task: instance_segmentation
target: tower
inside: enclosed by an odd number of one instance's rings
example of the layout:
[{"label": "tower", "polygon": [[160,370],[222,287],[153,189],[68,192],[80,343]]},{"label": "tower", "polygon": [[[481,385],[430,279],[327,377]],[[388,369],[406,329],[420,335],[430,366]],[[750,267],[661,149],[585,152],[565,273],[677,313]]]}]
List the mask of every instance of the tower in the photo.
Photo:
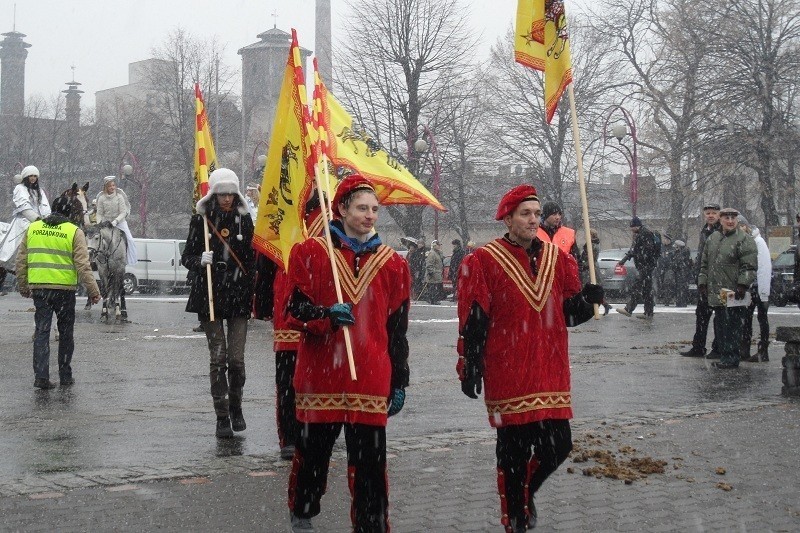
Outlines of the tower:
[{"label": "tower", "polygon": [[[266,148],[259,147],[258,154],[253,154],[260,142],[269,143],[278,99],[291,43],[291,35],[275,27],[259,34],[260,41],[241,48],[238,52],[242,58],[242,149],[243,176],[249,175],[248,167],[255,156],[267,152]],[[308,50],[301,48],[301,55],[305,68],[305,59],[312,53]]]},{"label": "tower", "polygon": [[315,53],[317,60],[320,75],[324,83],[331,89],[333,82],[332,75],[332,44],[331,21],[331,4],[330,0],[316,0],[315,27]]},{"label": "tower", "polygon": [[76,134],[80,125],[80,117],[81,109],[80,105],[81,95],[85,92],[77,88],[82,84],[74,80],[74,67],[73,69],[73,81],[65,83],[69,88],[61,92],[65,94],[65,116],[67,126],[70,136]]},{"label": "tower", "polygon": [[25,62],[28,54],[27,48],[32,46],[22,40],[27,35],[14,31],[1,34],[4,38],[0,43],[0,114],[11,115],[23,115],[24,109]]}]

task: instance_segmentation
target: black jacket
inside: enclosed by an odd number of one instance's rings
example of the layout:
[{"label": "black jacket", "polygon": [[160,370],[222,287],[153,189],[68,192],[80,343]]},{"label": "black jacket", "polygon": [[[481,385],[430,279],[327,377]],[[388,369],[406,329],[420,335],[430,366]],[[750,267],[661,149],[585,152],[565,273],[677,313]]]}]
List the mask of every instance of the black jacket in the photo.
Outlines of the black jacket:
[{"label": "black jacket", "polygon": [[655,239],[653,233],[642,225],[634,240],[633,245],[630,250],[626,253],[620,263],[624,263],[633,258],[635,266],[639,272],[647,272],[652,273],[658,262],[660,255],[660,250],[656,250]]},{"label": "black jacket", "polygon": [[[225,212],[214,206],[208,216],[209,224],[210,248],[214,253],[214,262],[212,266],[212,282],[214,301],[215,318],[250,317],[252,304],[255,261],[252,247],[253,223],[250,215],[240,215],[237,210]],[[206,269],[200,265],[201,253],[205,251],[203,221],[203,216],[193,215],[191,221],[185,249],[182,258],[182,263],[187,269],[197,272],[196,282],[192,285],[186,308],[187,312],[198,313],[201,320],[208,320],[209,314]],[[222,240],[228,243],[230,250],[223,244]],[[241,241],[236,237],[242,235]],[[211,228],[216,226],[216,232]]]}]

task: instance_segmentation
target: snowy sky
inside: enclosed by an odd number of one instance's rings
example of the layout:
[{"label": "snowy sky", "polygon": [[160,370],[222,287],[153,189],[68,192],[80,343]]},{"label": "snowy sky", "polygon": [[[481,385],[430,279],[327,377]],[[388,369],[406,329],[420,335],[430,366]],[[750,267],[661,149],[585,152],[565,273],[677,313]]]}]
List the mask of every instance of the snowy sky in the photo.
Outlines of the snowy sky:
[{"label": "snowy sky", "polygon": [[[314,50],[314,0],[138,0],[134,2],[110,0],[0,0],[0,32],[10,31],[13,26],[14,7],[16,3],[16,30],[27,35],[25,40],[32,45],[26,62],[26,98],[38,94],[48,98],[66,87],[65,83],[72,79],[71,65],[75,64],[75,79],[83,84],[85,106],[93,106],[95,91],[127,84],[128,63],[149,58],[153,47],[163,42],[172,29],[180,27],[195,35],[216,35],[226,46],[225,62],[238,70],[242,64],[237,49],[257,41],[256,35],[273,26],[273,12],[277,11],[277,26],[287,31],[292,27],[297,28],[301,46]],[[461,0],[469,7],[468,20],[473,29],[482,36],[482,47],[486,51],[513,22],[516,6],[515,0]],[[332,0],[332,26],[335,45],[341,23],[349,15],[345,0]],[[567,0],[568,8],[588,4],[588,0]]]}]

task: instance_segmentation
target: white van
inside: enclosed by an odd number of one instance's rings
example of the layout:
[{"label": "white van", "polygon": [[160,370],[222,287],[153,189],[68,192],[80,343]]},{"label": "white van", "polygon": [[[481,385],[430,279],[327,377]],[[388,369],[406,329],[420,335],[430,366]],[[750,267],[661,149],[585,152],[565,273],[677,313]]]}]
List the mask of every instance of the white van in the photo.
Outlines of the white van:
[{"label": "white van", "polygon": [[134,238],[138,259],[137,265],[127,265],[124,280],[125,293],[130,294],[137,290],[142,293],[184,290],[188,289],[187,280],[188,271],[181,263],[181,257],[186,244],[186,240]]}]

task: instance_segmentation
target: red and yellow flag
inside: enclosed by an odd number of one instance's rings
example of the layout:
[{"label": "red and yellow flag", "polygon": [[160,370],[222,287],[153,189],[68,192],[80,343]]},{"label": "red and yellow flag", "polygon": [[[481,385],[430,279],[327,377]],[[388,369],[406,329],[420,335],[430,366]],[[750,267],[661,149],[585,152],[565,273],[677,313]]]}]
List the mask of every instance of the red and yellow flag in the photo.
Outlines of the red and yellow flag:
[{"label": "red and yellow flag", "polygon": [[310,193],[314,175],[309,172],[310,144],[307,128],[308,112],[304,72],[295,29],[292,29],[292,40],[277,106],[263,177],[253,241],[254,248],[266,255],[277,264],[286,269],[291,247],[307,238],[304,223],[304,207]]},{"label": "red and yellow flag", "polygon": [[430,205],[439,210],[446,211],[443,205],[404,167],[384,150],[362,130],[355,127],[352,118],[337,100],[328,91],[316,68],[315,61],[315,81],[313,111],[313,121],[318,157],[325,155],[336,168],[344,167],[365,176],[375,185],[377,196],[381,204]]},{"label": "red and yellow flag", "polygon": [[567,26],[566,14],[563,0],[518,0],[518,4],[514,44],[516,61],[526,66],[544,72],[546,121],[549,125],[558,106],[560,98],[572,80],[571,57]]},{"label": "red and yellow flag", "polygon": [[194,189],[193,194],[194,204],[207,193],[209,174],[217,168],[217,160],[205,106],[200,88],[199,83],[195,83],[196,114],[195,140],[194,163]]}]

